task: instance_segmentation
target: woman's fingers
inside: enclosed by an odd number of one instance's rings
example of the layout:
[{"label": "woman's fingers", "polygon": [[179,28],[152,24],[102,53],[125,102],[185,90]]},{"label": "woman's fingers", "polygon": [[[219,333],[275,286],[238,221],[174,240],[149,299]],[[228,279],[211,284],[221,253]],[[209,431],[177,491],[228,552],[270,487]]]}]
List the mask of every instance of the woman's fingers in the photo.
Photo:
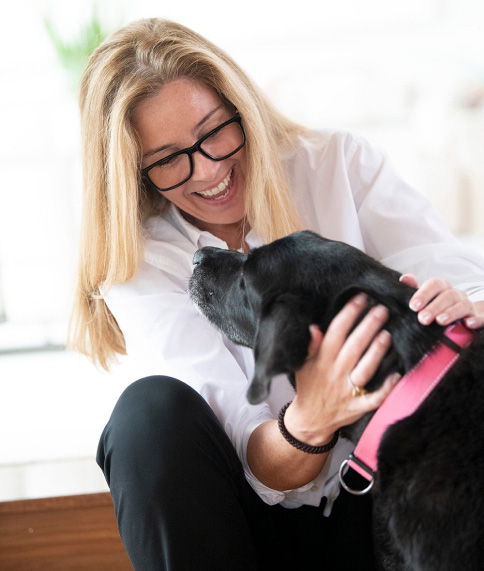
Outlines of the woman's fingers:
[{"label": "woman's fingers", "polygon": [[[364,365],[369,366],[376,369],[384,353],[383,348],[389,348],[384,343],[389,341],[385,334],[376,343],[372,343],[384,324],[387,320],[389,315],[388,310],[383,306],[377,306],[372,308],[348,337],[338,355],[338,361],[343,371],[352,371],[364,354],[365,354]],[[371,344],[372,350],[366,353]]]},{"label": "woman's fingers", "polygon": [[424,325],[427,325],[435,321],[440,325],[445,326],[459,319],[468,318],[468,321],[479,319],[475,304],[470,301],[466,293],[453,288],[450,283],[444,280],[436,279],[430,279],[423,283],[421,287],[415,293],[410,300],[409,304],[411,309],[418,312],[418,321]]},{"label": "woman's fingers", "polygon": [[427,307],[430,302],[440,293],[444,290],[451,288],[450,284],[444,280],[436,279],[429,279],[422,284],[414,294],[410,300],[409,305],[412,310],[419,311]]},{"label": "woman's fingers", "polygon": [[311,359],[317,356],[322,343],[323,338],[323,334],[319,328],[316,324],[310,324],[309,329],[311,338],[310,339],[310,343],[308,348],[307,359]]},{"label": "woman's fingers", "polygon": [[427,315],[421,318],[427,320],[431,319],[435,314],[435,321],[440,325],[447,325],[459,319],[472,315],[474,312],[474,304],[470,301],[465,292],[454,290],[449,290],[444,292],[426,309]]},{"label": "woman's fingers", "polygon": [[418,316],[419,322],[426,325],[437,319],[439,324],[444,325],[463,317],[462,313],[472,312],[472,305],[465,292],[454,289],[449,283],[441,280],[430,280],[425,282],[412,298],[410,302],[410,307],[415,310],[419,311]]},{"label": "woman's fingers", "polygon": [[481,312],[476,306],[476,313],[465,319],[465,323],[468,328],[473,329],[478,329],[484,327],[484,306],[483,302],[478,302],[482,304]]},{"label": "woman's fingers", "polygon": [[330,359],[336,357],[345,343],[347,337],[357,318],[366,306],[367,302],[367,297],[363,294],[359,294],[349,301],[338,313],[332,320],[326,332],[324,344],[326,353]]},{"label": "woman's fingers", "polygon": [[412,274],[404,274],[400,276],[400,281],[412,287],[417,288],[418,288],[418,282],[416,277]]},{"label": "woman's fingers", "polygon": [[[391,334],[381,329],[388,318],[388,310],[382,306],[373,307],[361,319],[361,315],[367,306],[367,298],[362,294],[349,301],[333,319],[324,336],[316,325],[310,325],[311,339],[305,364],[296,372],[297,394],[291,406],[292,411],[289,416],[302,431],[318,442],[339,427],[352,423],[367,412],[374,409],[381,404],[393,386],[389,381],[371,395],[357,389],[363,387],[374,375],[383,357],[391,344]],[[361,322],[354,326],[360,317]]]},{"label": "woman's fingers", "polygon": [[391,392],[395,386],[401,378],[401,375],[397,373],[393,373],[387,377],[385,381],[379,389],[370,393],[366,393],[363,397],[357,397],[358,399],[361,398],[366,413],[367,412],[377,409],[385,400]]},{"label": "woman's fingers", "polygon": [[358,396],[353,396],[349,394],[346,400],[346,409],[341,412],[341,417],[337,419],[336,424],[337,427],[345,426],[354,422],[360,418],[365,414],[378,408],[388,396],[402,376],[397,373],[390,374],[382,385],[376,390],[369,393],[364,393]]},{"label": "woman's fingers", "polygon": [[350,374],[351,381],[355,386],[364,387],[371,379],[376,372],[384,356],[390,347],[391,345],[391,336],[389,332],[383,329],[373,340],[368,348],[356,365]]},{"label": "woman's fingers", "polygon": [[357,319],[367,304],[367,297],[363,294],[359,294],[347,303],[333,319],[326,332],[324,340],[326,355],[354,366],[388,318],[388,310],[383,306],[378,306],[371,308],[359,324],[351,331]]}]

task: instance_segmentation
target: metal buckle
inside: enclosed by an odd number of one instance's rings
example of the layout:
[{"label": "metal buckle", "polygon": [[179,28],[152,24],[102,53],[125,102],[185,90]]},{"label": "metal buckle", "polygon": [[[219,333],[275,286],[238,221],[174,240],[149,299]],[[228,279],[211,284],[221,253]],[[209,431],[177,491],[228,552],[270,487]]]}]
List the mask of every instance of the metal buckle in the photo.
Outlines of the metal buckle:
[{"label": "metal buckle", "polygon": [[[348,465],[350,460],[358,460],[351,454],[349,458],[344,460],[341,465],[339,471],[339,479],[342,486],[346,491],[354,495],[361,496],[367,494],[372,488],[374,484],[374,474],[369,468],[365,466],[361,466],[371,477],[371,481],[367,487],[361,490],[353,489],[344,481],[345,469]],[[361,461],[356,462],[361,465]]]}]

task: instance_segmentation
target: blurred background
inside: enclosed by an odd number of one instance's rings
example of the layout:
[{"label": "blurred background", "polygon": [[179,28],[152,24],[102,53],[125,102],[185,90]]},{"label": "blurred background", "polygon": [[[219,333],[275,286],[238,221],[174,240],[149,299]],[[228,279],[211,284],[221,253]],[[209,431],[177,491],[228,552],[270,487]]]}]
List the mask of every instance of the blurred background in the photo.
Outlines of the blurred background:
[{"label": "blurred background", "polygon": [[165,2],[150,0],[68,0],[22,0],[5,7],[1,34],[0,149],[0,500],[102,491],[108,489],[94,461],[98,437],[121,391],[136,376],[122,360],[109,374],[99,372],[85,359],[65,351],[66,328],[71,298],[80,208],[81,180],[76,82],[92,40],[132,20],[152,16],[166,17],[192,27],[226,50],[290,117],[310,126],[357,132],[386,153],[403,178],[431,199],[458,238],[484,253],[484,3],[480,0],[364,0],[300,0],[296,3],[249,0],[232,5],[220,0]]}]

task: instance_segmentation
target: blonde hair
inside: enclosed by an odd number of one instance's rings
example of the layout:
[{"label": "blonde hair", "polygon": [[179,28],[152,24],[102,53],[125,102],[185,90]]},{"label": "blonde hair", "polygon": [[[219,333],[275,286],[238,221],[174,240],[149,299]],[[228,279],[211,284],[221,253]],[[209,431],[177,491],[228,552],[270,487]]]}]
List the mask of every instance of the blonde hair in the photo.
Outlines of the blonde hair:
[{"label": "blonde hair", "polygon": [[289,198],[288,185],[280,157],[281,150],[293,144],[302,128],[276,111],[261,92],[231,58],[220,49],[193,31],[179,24],[159,19],[146,19],[127,25],[113,34],[94,51],[82,76],[80,86],[80,100],[84,187],[83,211],[81,225],[80,254],[76,293],[71,317],[69,346],[89,356],[97,364],[106,369],[116,354],[126,354],[124,337],[101,295],[113,285],[126,282],[133,277],[143,250],[142,226],[147,217],[156,211],[161,212],[167,200],[158,193],[152,193],[143,185],[139,175],[140,149],[132,122],[133,110],[143,99],[155,95],[163,85],[176,79],[185,78],[199,82],[212,89],[238,109],[247,135],[246,152],[246,220],[265,243],[301,228],[298,216]]}]

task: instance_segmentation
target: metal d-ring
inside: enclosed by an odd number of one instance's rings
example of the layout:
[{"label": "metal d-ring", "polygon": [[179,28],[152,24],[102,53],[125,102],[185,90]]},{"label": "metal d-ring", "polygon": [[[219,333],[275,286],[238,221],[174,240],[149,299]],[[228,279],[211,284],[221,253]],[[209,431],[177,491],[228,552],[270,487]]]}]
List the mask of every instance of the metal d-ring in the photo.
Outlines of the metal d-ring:
[{"label": "metal d-ring", "polygon": [[344,471],[348,464],[350,459],[345,459],[342,463],[339,470],[339,479],[342,486],[346,491],[354,495],[360,496],[368,493],[372,488],[374,484],[374,479],[372,479],[367,487],[361,490],[356,490],[348,486],[344,480]]}]

